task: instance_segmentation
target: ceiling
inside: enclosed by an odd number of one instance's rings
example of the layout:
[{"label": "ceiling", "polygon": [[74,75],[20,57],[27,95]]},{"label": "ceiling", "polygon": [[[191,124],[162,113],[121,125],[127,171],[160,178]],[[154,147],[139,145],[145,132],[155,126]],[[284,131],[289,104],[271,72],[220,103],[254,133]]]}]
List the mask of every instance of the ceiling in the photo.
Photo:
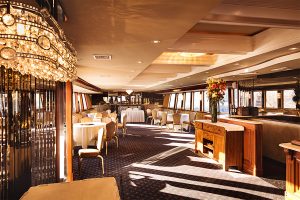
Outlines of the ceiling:
[{"label": "ceiling", "polygon": [[[227,80],[238,80],[251,78],[260,74],[299,68],[300,34],[300,2],[296,0],[245,0],[241,1],[235,0],[187,0],[183,1],[157,0],[148,1],[144,0],[124,0],[120,1],[108,0],[99,1],[87,0],[83,3],[79,0],[62,0],[69,20],[63,24],[65,32],[74,45],[78,53],[78,76],[88,82],[105,90],[120,91],[127,89],[132,89],[136,91],[157,91],[191,85],[201,84],[209,77],[225,78]],[[92,56],[96,54],[105,54],[113,56],[111,60],[95,60]]]}]

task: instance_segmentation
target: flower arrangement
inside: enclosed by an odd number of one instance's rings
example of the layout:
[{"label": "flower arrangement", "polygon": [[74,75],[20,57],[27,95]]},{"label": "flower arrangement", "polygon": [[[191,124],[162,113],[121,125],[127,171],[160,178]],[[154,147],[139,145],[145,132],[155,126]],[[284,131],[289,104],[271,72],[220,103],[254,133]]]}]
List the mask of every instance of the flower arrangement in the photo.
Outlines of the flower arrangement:
[{"label": "flower arrangement", "polygon": [[216,101],[218,102],[224,99],[224,97],[226,89],[226,82],[221,79],[217,79],[209,78],[206,83],[208,84],[207,89],[207,94],[210,101]]},{"label": "flower arrangement", "polygon": [[207,80],[207,94],[209,99],[211,116],[211,121],[214,123],[218,122],[217,121],[217,110],[218,102],[224,99],[224,97],[226,89],[226,82],[221,79],[216,79],[210,78],[208,79]]}]

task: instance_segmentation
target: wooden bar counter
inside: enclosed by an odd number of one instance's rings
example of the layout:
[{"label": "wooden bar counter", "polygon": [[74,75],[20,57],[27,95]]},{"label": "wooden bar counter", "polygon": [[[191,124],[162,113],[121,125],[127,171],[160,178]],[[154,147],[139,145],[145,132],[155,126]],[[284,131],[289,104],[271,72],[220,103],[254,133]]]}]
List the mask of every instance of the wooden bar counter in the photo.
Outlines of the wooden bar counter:
[{"label": "wooden bar counter", "polygon": [[285,148],[284,149],[284,150],[286,157],[286,186],[285,199],[290,200],[300,200],[300,146],[294,145],[290,143],[283,143],[278,146]]},{"label": "wooden bar counter", "polygon": [[242,126],[226,123],[220,122],[212,123],[208,120],[195,120],[195,126],[196,130],[195,137],[195,150],[196,154],[199,151],[204,154],[211,158],[212,158],[222,164],[224,170],[228,170],[229,167],[236,166],[241,171],[243,167],[243,141],[244,127]]}]

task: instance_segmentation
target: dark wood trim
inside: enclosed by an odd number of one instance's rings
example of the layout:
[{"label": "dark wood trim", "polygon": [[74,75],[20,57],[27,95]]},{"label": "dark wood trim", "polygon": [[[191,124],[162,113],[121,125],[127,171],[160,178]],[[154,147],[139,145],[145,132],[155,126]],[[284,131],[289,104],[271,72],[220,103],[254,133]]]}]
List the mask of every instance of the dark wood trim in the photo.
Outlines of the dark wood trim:
[{"label": "dark wood trim", "polygon": [[102,92],[101,88],[98,87],[92,84],[91,84],[88,82],[78,77],[73,83],[75,85],[77,85],[86,89],[91,90],[96,92],[100,92],[98,93]]}]

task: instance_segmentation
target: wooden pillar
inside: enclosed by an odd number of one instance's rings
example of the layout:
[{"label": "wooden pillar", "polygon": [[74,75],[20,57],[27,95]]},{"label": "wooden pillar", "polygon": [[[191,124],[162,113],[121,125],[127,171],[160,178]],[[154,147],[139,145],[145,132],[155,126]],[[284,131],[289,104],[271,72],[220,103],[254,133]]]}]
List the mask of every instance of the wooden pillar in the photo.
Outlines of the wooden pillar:
[{"label": "wooden pillar", "polygon": [[66,145],[67,169],[67,182],[73,181],[72,161],[72,82],[69,82],[69,80],[66,84],[66,126]]}]

